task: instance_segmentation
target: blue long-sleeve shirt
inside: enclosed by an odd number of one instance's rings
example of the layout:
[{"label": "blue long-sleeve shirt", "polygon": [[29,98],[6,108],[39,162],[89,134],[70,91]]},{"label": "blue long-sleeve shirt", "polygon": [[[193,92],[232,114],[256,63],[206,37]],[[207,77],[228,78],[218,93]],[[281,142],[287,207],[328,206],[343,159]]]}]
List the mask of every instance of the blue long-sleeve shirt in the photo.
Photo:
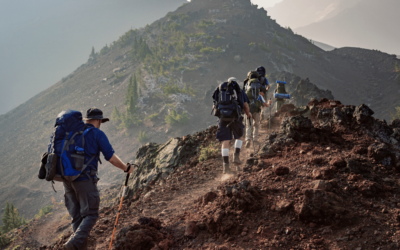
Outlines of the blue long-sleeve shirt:
[{"label": "blue long-sleeve shirt", "polygon": [[[85,172],[90,171],[98,171],[98,165],[100,153],[101,152],[106,160],[109,161],[115,152],[107,137],[104,132],[90,124],[86,124],[87,128],[91,128],[91,130],[86,134],[85,139],[85,163],[90,160],[93,156],[97,156],[89,164]],[[84,174],[75,181],[87,180],[89,178]]]}]

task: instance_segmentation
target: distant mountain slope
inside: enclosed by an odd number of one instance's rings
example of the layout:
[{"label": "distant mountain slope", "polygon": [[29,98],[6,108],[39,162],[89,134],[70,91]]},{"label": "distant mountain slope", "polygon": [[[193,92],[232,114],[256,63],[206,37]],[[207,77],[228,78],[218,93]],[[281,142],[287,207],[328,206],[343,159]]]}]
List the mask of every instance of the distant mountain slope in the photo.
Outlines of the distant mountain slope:
[{"label": "distant mountain slope", "polygon": [[[400,49],[399,43],[400,39],[400,32],[398,32],[398,25],[400,22],[400,17],[399,13],[400,7],[400,1],[396,0],[386,0],[382,1],[370,0],[363,0],[356,5],[342,12],[331,18],[299,28],[294,29],[294,31],[308,38],[332,45],[336,47],[343,47],[347,46],[381,50],[391,54],[400,54]],[[279,17],[277,19],[279,24]]]},{"label": "distant mountain slope", "polygon": [[313,41],[314,44],[320,48],[326,51],[330,51],[336,48],[332,46],[327,44],[315,41]]},{"label": "distant mountain slope", "polygon": [[[267,16],[265,11],[257,8],[248,0],[194,0],[144,28],[129,31],[121,36],[111,47],[104,47],[84,64],[63,79],[6,114],[0,116],[0,181],[1,185],[0,208],[9,199],[29,218],[53,196],[61,201],[63,192],[54,193],[49,183],[37,180],[37,173],[40,155],[46,148],[55,118],[59,112],[66,109],[84,110],[94,106],[101,107],[106,116],[110,116],[116,106],[121,113],[128,109],[125,100],[130,76],[137,72],[140,88],[140,98],[137,105],[137,116],[135,120],[140,124],[128,129],[118,130],[114,122],[107,123],[102,126],[119,156],[125,161],[134,160],[134,154],[144,140],[139,141],[139,133],[145,133],[152,142],[164,142],[170,138],[193,132],[216,123],[216,118],[210,115],[212,103],[209,93],[221,82],[232,76],[244,80],[248,71],[261,65],[265,66],[268,74],[285,71],[292,73],[304,79],[308,77],[318,88],[331,90],[334,97],[343,103],[357,105],[363,103],[371,105],[376,113],[376,117],[388,119],[398,100],[400,88],[396,80],[395,63],[400,65],[400,61],[390,55],[377,51],[349,48],[338,49],[328,52],[322,50],[303,37],[281,26]],[[121,180],[123,173],[106,163],[100,167],[100,186]],[[182,115],[185,110],[189,119],[188,123],[180,126],[168,123],[175,111]],[[62,190],[58,183],[57,189]]]},{"label": "distant mountain slope", "polygon": [[283,0],[283,1],[267,9],[269,15],[278,22],[281,26],[286,27],[297,28],[328,19],[335,16],[340,13],[344,10],[353,6],[362,0],[359,0],[289,0]]},{"label": "distant mountain slope", "polygon": [[64,1],[42,0],[23,0],[17,1],[5,0],[1,2],[0,15],[0,29],[1,33],[0,46],[0,73],[1,77],[0,84],[0,115],[9,111],[33,96],[49,87],[54,83],[67,75],[78,66],[85,62],[93,45],[97,51],[107,43],[108,44],[128,29],[142,27],[154,21],[183,4],[187,0],[116,0],[112,1],[104,0],[72,0]]}]

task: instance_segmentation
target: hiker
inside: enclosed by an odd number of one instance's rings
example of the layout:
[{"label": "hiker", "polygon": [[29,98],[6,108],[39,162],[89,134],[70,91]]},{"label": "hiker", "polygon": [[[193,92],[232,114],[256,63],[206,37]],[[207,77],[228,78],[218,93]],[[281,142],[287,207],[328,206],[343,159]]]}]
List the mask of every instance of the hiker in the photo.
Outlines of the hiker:
[{"label": "hiker", "polygon": [[[265,99],[267,99],[267,97],[266,93],[270,88],[269,82],[266,76],[266,71],[264,67],[262,66],[261,66],[256,69],[256,70],[259,75],[259,79],[261,86],[265,88],[265,95],[263,91],[261,94],[264,98]],[[263,107],[261,109],[261,116],[260,120],[264,120],[268,113],[267,108],[264,104]]]},{"label": "hiker", "polygon": [[237,165],[242,163],[240,159],[240,152],[243,142],[239,139],[243,136],[244,128],[242,110],[243,110],[249,118],[251,115],[248,104],[249,101],[245,93],[241,90],[236,78],[232,77],[228,79],[228,81],[223,83],[214,91],[213,96],[214,105],[213,108],[215,116],[219,117],[218,126],[218,130],[216,136],[219,141],[222,142],[223,169],[223,174],[231,173],[232,171],[229,165],[229,143],[234,137],[235,141],[235,150],[233,158],[233,162],[236,166],[236,171],[239,171],[239,166]]},{"label": "hiker", "polygon": [[94,226],[99,215],[100,196],[97,187],[98,180],[97,175],[99,157],[101,152],[106,160],[116,167],[127,173],[132,173],[133,169],[130,164],[124,164],[115,153],[107,137],[104,132],[100,130],[100,125],[110,120],[107,118],[103,118],[103,113],[100,109],[92,108],[88,110],[84,119],[86,127],[90,129],[85,136],[85,159],[87,160],[95,156],[95,158],[87,168],[88,171],[83,173],[82,175],[72,182],[64,181],[65,199],[65,204],[69,213],[72,218],[72,225],[73,233],[66,244],[64,244],[64,250],[87,249],[87,239],[91,230]]},{"label": "hiker", "polygon": [[[266,96],[266,88],[262,86],[259,80],[259,74],[255,71],[251,71],[248,75],[248,80],[244,87],[246,94],[249,100],[249,105],[251,117],[247,117],[246,124],[246,148],[249,148],[251,144],[250,140],[252,139],[251,137],[253,136],[253,142],[258,143],[257,139],[259,131],[260,123],[260,115],[262,107],[269,107],[273,101],[269,100],[267,104],[262,96]],[[253,131],[251,130],[253,126]],[[250,121],[253,120],[253,122]]]},{"label": "hiker", "polygon": [[[277,81],[277,88],[275,89],[275,93],[280,94],[287,94],[285,87],[286,82]],[[278,112],[286,100],[282,98],[276,98],[276,112]]]}]

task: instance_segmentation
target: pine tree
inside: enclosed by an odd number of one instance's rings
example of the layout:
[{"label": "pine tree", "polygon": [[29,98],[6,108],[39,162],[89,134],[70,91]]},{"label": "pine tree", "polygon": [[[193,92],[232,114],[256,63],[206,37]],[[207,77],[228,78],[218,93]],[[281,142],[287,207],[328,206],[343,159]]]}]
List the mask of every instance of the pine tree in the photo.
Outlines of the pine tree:
[{"label": "pine tree", "polygon": [[91,54],[90,54],[89,58],[95,59],[96,55],[96,53],[94,47],[92,46]]},{"label": "pine tree", "polygon": [[3,225],[2,230],[3,232],[7,232],[24,224],[26,224],[26,222],[23,216],[22,217],[20,216],[18,211],[15,207],[13,203],[11,203],[11,205],[8,201],[4,210],[2,219]]},{"label": "pine tree", "polygon": [[114,108],[113,112],[111,116],[111,118],[113,121],[117,121],[117,122],[121,119],[121,115],[119,111],[115,105]]},{"label": "pine tree", "polygon": [[7,232],[9,231],[10,223],[10,206],[9,202],[7,202],[5,207],[4,210],[2,218],[2,224],[3,222],[2,230],[3,232]]},{"label": "pine tree", "polygon": [[139,97],[138,96],[138,87],[136,75],[134,73],[133,78],[133,92],[132,94],[133,100],[135,104],[135,106],[138,102]]},{"label": "pine tree", "polygon": [[127,115],[134,115],[136,112],[136,107],[133,97],[131,97],[127,110]]}]

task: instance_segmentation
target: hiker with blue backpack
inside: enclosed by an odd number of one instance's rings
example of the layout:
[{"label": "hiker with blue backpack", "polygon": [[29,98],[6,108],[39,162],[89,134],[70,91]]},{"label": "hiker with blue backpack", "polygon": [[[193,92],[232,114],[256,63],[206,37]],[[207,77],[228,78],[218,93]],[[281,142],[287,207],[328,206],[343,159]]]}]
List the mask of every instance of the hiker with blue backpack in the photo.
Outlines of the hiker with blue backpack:
[{"label": "hiker with blue backpack", "polygon": [[247,116],[251,118],[251,115],[248,104],[248,99],[245,93],[241,89],[237,82],[236,78],[232,77],[226,82],[220,84],[214,92],[212,97],[214,102],[213,111],[214,115],[219,118],[218,124],[218,128],[216,136],[218,140],[222,143],[223,171],[224,174],[228,174],[233,172],[230,167],[229,156],[229,144],[232,139],[235,139],[235,151],[233,157],[233,162],[236,166],[236,171],[240,171],[238,165],[242,163],[240,159],[240,151],[242,146],[242,142],[240,139],[244,133],[244,126],[242,113],[243,109]]},{"label": "hiker with blue backpack", "polygon": [[54,132],[51,138],[47,153],[43,154],[42,159],[42,164],[39,173],[39,178],[49,181],[62,181],[64,186],[65,205],[72,219],[72,225],[73,233],[64,245],[64,250],[87,249],[87,239],[99,216],[100,195],[97,186],[98,161],[100,162],[100,151],[106,160],[116,167],[127,173],[131,173],[134,169],[130,164],[123,163],[115,153],[107,137],[104,132],[100,130],[101,124],[110,120],[103,117],[103,112],[95,107],[87,110],[86,117],[82,119],[82,114],[78,111],[70,110],[64,111],[57,116]]}]

